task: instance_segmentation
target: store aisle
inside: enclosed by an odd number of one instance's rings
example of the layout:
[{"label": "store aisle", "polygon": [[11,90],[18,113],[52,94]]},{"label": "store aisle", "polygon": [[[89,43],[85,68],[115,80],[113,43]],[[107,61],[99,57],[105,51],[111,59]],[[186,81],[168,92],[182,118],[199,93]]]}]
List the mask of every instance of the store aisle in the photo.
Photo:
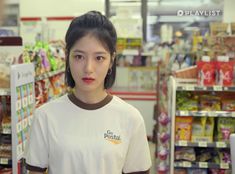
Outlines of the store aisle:
[{"label": "store aisle", "polygon": [[151,142],[149,142],[150,152],[151,152],[152,166],[150,172],[150,174],[156,174],[156,168],[155,163],[156,165],[155,160],[155,144]]}]

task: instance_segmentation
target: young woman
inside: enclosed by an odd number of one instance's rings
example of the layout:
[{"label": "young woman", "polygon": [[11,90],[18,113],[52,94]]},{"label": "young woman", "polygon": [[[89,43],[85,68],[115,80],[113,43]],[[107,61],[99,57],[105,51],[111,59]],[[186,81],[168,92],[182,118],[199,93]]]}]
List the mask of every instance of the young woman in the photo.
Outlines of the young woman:
[{"label": "young woman", "polygon": [[48,169],[49,174],[120,174],[124,173],[133,174],[148,174],[151,166],[151,162],[144,122],[142,117],[139,111],[116,96],[111,95],[106,91],[114,84],[116,71],[115,48],[117,38],[115,28],[109,20],[99,12],[92,11],[74,19],[69,26],[66,36],[66,49],[67,53],[66,68],[66,82],[70,87],[74,89],[73,93],[64,96],[43,106],[36,110],[35,117],[32,126],[26,157],[27,167],[31,174],[41,174]]}]

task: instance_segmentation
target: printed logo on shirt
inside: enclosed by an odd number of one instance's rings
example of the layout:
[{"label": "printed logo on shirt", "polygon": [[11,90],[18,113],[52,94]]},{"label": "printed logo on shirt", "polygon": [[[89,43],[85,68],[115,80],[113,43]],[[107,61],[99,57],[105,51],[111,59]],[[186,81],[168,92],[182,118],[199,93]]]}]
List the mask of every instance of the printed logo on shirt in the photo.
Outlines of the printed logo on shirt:
[{"label": "printed logo on shirt", "polygon": [[115,135],[112,131],[108,130],[106,131],[108,132],[104,133],[104,139],[105,139],[110,142],[116,145],[122,143],[120,135]]}]

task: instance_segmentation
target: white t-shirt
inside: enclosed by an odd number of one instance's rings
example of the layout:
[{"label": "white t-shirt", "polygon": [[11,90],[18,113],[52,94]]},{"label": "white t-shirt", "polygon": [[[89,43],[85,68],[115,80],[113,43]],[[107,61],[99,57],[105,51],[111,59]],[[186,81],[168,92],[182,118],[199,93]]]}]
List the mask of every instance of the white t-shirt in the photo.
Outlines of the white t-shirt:
[{"label": "white t-shirt", "polygon": [[142,171],[147,171],[151,166],[151,160],[144,122],[143,118],[138,110],[116,96],[112,96],[108,95],[104,100],[96,104],[86,104],[80,101],[71,93],[44,105],[35,111],[35,115],[31,129],[30,137],[27,149],[25,155],[28,170],[42,172],[48,169],[49,174],[115,174],[128,173]]}]

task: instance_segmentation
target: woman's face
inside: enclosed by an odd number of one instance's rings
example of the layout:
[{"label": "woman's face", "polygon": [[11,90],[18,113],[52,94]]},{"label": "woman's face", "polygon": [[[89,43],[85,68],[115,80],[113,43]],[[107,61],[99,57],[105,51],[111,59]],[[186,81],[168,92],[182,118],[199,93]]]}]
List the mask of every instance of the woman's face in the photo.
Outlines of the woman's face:
[{"label": "woman's face", "polygon": [[82,91],[85,92],[98,92],[103,91],[104,87],[104,81],[106,76],[109,69],[112,65],[111,57],[110,53],[94,35],[88,34],[77,41],[71,49],[70,52],[69,61],[69,65],[72,76],[75,82],[75,86],[76,90]]}]

